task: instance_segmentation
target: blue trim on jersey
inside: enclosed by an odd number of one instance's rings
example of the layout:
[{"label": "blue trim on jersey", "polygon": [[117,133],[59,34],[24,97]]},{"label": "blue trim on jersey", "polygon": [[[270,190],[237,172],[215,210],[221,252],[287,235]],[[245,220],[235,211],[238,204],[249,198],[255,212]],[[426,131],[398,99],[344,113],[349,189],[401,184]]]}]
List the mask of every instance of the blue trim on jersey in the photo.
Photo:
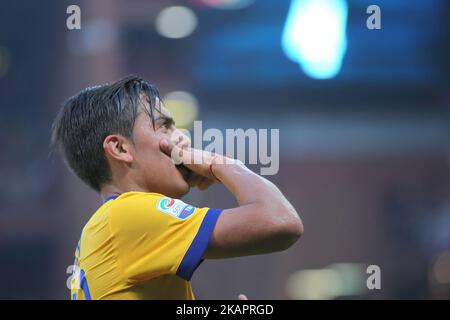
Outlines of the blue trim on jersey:
[{"label": "blue trim on jersey", "polygon": [[197,234],[192,242],[179,266],[176,274],[180,277],[189,282],[191,278],[195,270],[196,270],[203,260],[202,258],[205,251],[207,247],[216,223],[219,216],[223,209],[209,209],[206,214],[198,231]]},{"label": "blue trim on jersey", "polygon": [[91,297],[87,282],[87,280],[85,276],[84,270],[80,270],[80,286],[83,292],[84,292],[85,298],[87,300],[91,300]]},{"label": "blue trim on jersey", "polygon": [[107,201],[113,200],[119,197],[117,196],[119,195],[113,195],[115,196],[111,196],[106,199],[104,203],[109,202]]}]

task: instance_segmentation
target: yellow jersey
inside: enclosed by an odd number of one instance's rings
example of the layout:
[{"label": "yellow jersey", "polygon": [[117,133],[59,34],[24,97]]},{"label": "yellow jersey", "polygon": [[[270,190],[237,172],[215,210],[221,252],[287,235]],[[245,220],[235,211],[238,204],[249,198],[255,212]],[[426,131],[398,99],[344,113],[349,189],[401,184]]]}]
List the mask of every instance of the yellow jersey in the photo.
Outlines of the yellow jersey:
[{"label": "yellow jersey", "polygon": [[128,192],[119,196],[111,197],[95,212],[83,229],[75,254],[75,261],[71,282],[71,299],[76,300],[105,299],[195,299],[190,282],[192,275],[203,260],[203,256],[221,210],[206,208],[197,208],[177,199],[172,199],[158,193]]}]

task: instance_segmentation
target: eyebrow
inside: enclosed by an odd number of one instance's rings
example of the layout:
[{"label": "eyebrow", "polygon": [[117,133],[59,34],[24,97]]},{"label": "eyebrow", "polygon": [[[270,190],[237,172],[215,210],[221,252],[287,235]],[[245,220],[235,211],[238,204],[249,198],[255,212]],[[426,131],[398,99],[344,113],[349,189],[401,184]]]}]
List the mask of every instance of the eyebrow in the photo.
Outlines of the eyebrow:
[{"label": "eyebrow", "polygon": [[169,123],[173,125],[175,125],[175,120],[170,116],[164,115],[162,115],[155,120],[155,121],[161,123],[161,122],[164,123]]}]

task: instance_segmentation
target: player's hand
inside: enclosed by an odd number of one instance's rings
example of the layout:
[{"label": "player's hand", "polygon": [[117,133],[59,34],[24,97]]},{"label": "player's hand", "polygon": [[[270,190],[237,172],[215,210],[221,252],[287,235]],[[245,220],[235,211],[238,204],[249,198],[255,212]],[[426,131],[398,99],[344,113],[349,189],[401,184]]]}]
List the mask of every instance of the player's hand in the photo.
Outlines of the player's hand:
[{"label": "player's hand", "polygon": [[175,158],[171,158],[179,165],[182,165],[189,169],[191,173],[187,181],[190,187],[196,187],[201,190],[207,189],[211,185],[218,181],[217,180],[208,176],[205,176],[193,170],[188,166],[184,164],[181,158],[182,157],[183,149],[186,153],[183,155],[186,157],[190,151],[190,140],[186,136],[182,135],[175,136],[170,140],[163,139],[160,143],[160,147],[163,152],[170,156],[174,153]]},{"label": "player's hand", "polygon": [[201,150],[190,148],[181,148],[171,141],[163,138],[160,142],[160,147],[162,151],[171,157],[175,164],[182,164],[193,172],[214,182],[220,182],[214,175],[211,169],[212,164],[228,164],[236,162],[236,160],[217,154]]},{"label": "player's hand", "polygon": [[[213,180],[198,174],[189,169],[190,173],[188,179],[186,180],[190,187],[196,187],[201,190],[205,190],[216,181]],[[172,135],[169,141],[173,142],[176,146],[182,149],[186,149],[190,148],[191,144],[190,139],[184,134],[180,131],[176,130]],[[185,166],[182,163],[181,165]]]},{"label": "player's hand", "polygon": [[248,300],[247,296],[243,294],[241,294],[238,296],[238,300]]}]

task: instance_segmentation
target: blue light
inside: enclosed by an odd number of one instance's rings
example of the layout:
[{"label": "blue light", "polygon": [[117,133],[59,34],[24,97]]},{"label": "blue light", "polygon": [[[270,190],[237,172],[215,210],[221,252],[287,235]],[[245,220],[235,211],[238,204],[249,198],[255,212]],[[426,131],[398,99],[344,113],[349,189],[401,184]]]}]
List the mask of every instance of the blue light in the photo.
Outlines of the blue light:
[{"label": "blue light", "polygon": [[328,79],[337,75],[341,68],[347,45],[347,41],[345,32],[347,23],[348,7],[345,0],[292,0],[282,37],[282,48],[288,58],[298,63],[306,74],[312,78],[321,79]]}]

